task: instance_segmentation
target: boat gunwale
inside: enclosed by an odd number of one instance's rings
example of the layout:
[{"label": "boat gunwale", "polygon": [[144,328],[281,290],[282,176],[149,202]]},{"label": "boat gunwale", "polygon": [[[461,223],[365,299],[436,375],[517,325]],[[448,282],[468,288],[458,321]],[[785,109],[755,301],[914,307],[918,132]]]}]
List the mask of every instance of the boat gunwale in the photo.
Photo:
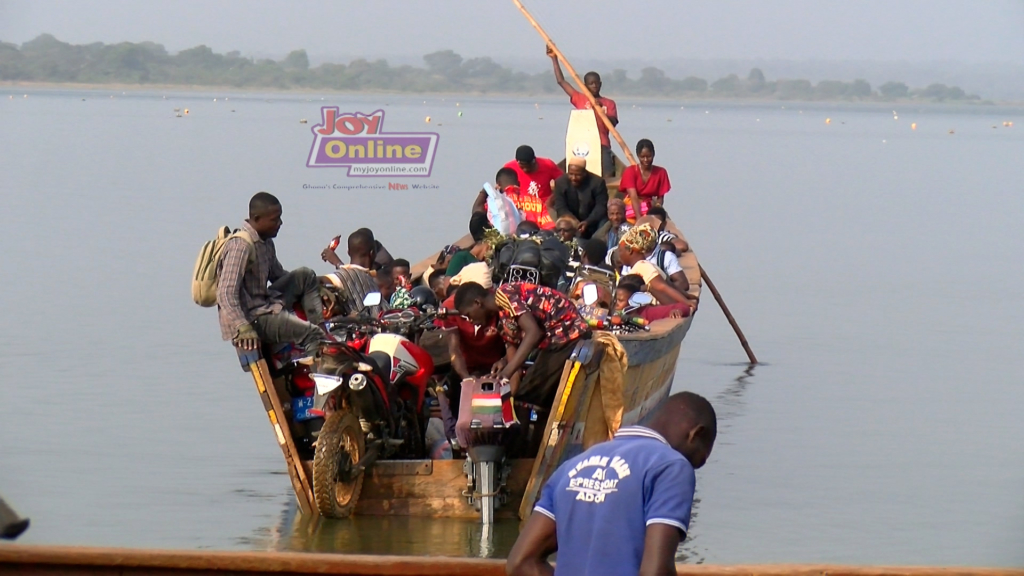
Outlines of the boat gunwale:
[{"label": "boat gunwale", "polygon": [[[171,550],[12,544],[0,546],[0,571],[24,570],[36,573],[46,569],[59,570],[63,573],[93,574],[105,569],[115,569],[121,574],[141,574],[154,569],[194,574],[227,571],[234,573],[284,573],[427,576],[455,575],[478,576],[505,575],[505,561],[501,559],[380,555],[288,552]],[[993,567],[882,566],[854,566],[810,564],[711,565],[676,564],[677,574],[708,576],[1024,576],[1024,569]]]}]

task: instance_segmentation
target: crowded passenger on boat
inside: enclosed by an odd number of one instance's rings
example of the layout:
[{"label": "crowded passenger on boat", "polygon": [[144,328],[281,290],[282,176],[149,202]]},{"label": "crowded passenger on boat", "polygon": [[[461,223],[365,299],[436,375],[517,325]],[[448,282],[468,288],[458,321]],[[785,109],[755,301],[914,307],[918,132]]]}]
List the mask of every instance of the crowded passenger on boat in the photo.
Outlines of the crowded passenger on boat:
[{"label": "crowded passenger on boat", "polygon": [[[347,236],[347,263],[335,252],[340,237],[320,254],[335,270],[319,277],[307,267],[286,272],[276,258],[274,240],[281,227],[282,206],[275,197],[263,191],[251,197],[248,219],[225,241],[219,258],[216,300],[220,313],[222,336],[243,351],[292,344],[297,363],[311,363],[325,338],[325,326],[337,318],[380,315],[388,311],[419,307],[450,311],[434,327],[448,332],[448,365],[429,392],[441,403],[446,435],[456,453],[460,448],[454,432],[462,380],[491,374],[499,379],[507,426],[527,426],[529,433],[520,434],[512,454],[533,455],[551,408],[563,365],[579,340],[590,338],[594,330],[612,329],[611,317],[628,315],[648,321],[691,316],[697,306],[676,255],[689,246],[662,230],[668,215],[657,205],[638,223],[630,224],[625,218],[624,201],[617,195],[609,199],[604,180],[586,172],[579,162],[571,161],[564,176],[549,160],[536,158],[531,147],[520,146],[515,169],[508,164],[496,173],[497,190],[515,197],[526,178],[528,190],[535,192],[547,220],[532,211],[523,211],[514,230],[498,230],[492,225],[484,191],[474,202],[469,222],[470,244],[440,249],[434,265],[413,282],[409,260],[393,258],[368,228],[359,228]],[[586,285],[594,285],[594,302],[584,302]],[[541,196],[554,185],[553,203]],[[369,295],[380,293],[379,303],[367,304]],[[630,323],[617,323],[617,330],[629,330]],[[635,305],[637,292],[648,296]]]}]

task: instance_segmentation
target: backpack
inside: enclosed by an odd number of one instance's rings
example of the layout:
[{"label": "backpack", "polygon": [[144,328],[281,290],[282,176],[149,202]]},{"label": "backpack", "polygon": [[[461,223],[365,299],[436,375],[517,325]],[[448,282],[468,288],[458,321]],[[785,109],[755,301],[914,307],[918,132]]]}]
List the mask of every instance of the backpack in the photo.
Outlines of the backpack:
[{"label": "backpack", "polygon": [[512,280],[508,275],[512,266],[528,268],[539,271],[541,260],[540,246],[536,241],[529,239],[510,238],[495,250],[493,265],[493,276],[495,284],[499,284]]},{"label": "backpack", "polygon": [[248,264],[255,262],[255,249],[253,241],[247,232],[237,230],[233,232],[229,227],[225,226],[219,229],[215,238],[207,242],[202,246],[195,264],[192,281],[192,296],[195,303],[204,307],[211,307],[217,304],[217,272],[219,261],[225,245],[230,238],[242,238],[250,247]]},{"label": "backpack", "polygon": [[563,280],[570,261],[570,250],[562,241],[553,236],[542,241],[540,248],[541,261],[538,269],[541,277],[541,284],[553,289],[558,289],[560,284]]}]

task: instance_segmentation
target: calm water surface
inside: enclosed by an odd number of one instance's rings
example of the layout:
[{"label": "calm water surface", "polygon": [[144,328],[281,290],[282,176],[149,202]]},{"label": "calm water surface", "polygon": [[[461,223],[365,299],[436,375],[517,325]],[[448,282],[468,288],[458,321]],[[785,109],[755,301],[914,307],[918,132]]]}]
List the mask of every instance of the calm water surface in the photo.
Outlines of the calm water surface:
[{"label": "calm water surface", "polygon": [[[327,269],[317,256],[330,237],[369,225],[395,255],[416,260],[464,232],[473,195],[521,143],[532,143],[540,155],[560,159],[568,106],[559,100],[371,96],[33,91],[0,89],[0,220],[3,330],[0,334],[0,492],[33,523],[23,542],[141,547],[310,550],[486,556],[505,555],[515,538],[516,524],[498,524],[487,545],[475,522],[394,518],[312,523],[296,516],[284,467],[250,381],[219,336],[215,312],[191,303],[187,283],[197,249],[222,224],[238,226],[251,193],[267,189],[283,200],[285,224],[277,243],[284,266]],[[618,102],[626,139],[652,138],[675,186],[666,204],[723,293],[764,365],[747,371],[742,351],[708,295],[679,357],[676,387],[706,394],[718,408],[721,435],[711,460],[698,474],[698,503],[683,557],[690,562],[842,562],[846,563],[1024,565],[1024,397],[1020,361],[1024,330],[1024,226],[1024,113],[990,108],[896,109],[827,105],[737,106]],[[385,108],[387,131],[437,130],[442,136],[430,179],[346,178],[341,171],[304,168],[320,105],[365,112]],[[310,190],[302,186],[390,182],[436,184],[433,190]],[[188,107],[191,114],[177,119],[172,109]]]}]

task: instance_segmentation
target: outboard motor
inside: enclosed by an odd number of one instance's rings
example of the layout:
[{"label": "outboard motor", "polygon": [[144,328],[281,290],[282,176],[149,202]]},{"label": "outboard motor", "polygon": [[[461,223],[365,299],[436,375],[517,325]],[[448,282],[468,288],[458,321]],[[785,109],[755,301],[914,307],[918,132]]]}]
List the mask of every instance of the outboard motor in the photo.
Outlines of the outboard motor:
[{"label": "outboard motor", "polygon": [[468,456],[465,466],[465,471],[469,480],[468,500],[480,510],[484,525],[493,523],[495,509],[506,501],[507,496],[504,490],[509,472],[505,457],[505,446],[508,430],[504,425],[498,379],[492,376],[463,380],[459,416],[456,426],[456,435],[459,442],[467,451]]}]

